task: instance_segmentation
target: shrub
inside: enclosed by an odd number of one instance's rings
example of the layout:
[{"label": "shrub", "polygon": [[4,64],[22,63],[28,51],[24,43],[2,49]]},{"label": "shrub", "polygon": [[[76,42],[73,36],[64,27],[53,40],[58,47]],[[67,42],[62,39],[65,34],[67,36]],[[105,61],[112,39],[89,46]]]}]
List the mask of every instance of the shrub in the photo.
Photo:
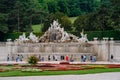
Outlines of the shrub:
[{"label": "shrub", "polygon": [[34,55],[30,56],[28,59],[28,63],[34,65],[38,63],[38,58]]}]

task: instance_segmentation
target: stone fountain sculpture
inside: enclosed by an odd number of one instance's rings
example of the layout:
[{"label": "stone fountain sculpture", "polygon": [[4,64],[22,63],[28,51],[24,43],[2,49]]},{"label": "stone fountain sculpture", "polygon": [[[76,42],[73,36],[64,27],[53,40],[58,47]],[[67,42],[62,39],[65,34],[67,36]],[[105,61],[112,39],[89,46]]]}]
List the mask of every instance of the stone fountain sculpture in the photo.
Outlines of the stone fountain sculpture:
[{"label": "stone fountain sculpture", "polygon": [[65,31],[64,32],[64,28],[61,28],[61,23],[60,25],[56,19],[55,21],[54,19],[53,24],[51,24],[51,25],[45,33],[44,35],[39,38],[31,32],[29,36],[28,35],[28,39],[25,34],[24,32],[21,36],[20,34],[18,41],[21,42],[31,42],[35,43],[39,42],[43,43],[56,42],[64,43],[67,42],[80,42],[78,43],[87,42],[88,41],[87,36],[88,35],[83,33],[85,32],[82,30],[83,31],[79,34],[81,34],[81,38],[78,37],[72,34],[68,33]]},{"label": "stone fountain sculpture", "polygon": [[34,42],[38,42],[38,37],[35,36],[37,35],[35,35],[31,32],[29,36],[28,37],[30,41]]},{"label": "stone fountain sculpture", "polygon": [[28,37],[27,39],[25,32],[24,34],[23,32],[22,36],[21,34],[17,40],[19,42],[34,42],[34,43],[38,42],[38,37],[35,36],[37,35],[35,35],[31,32],[29,36]]},{"label": "stone fountain sculpture", "polygon": [[87,34],[84,34],[84,31],[81,32],[81,38],[78,37],[72,34],[68,33],[65,31],[64,32],[64,28],[61,28],[61,23],[60,25],[56,19],[55,21],[54,19],[53,24],[51,24],[51,25],[42,37],[39,38],[39,42],[44,42],[42,43],[49,42],[63,42],[61,43],[66,42],[84,42],[88,41],[87,36]]},{"label": "stone fountain sculpture", "polygon": [[20,34],[18,41],[21,42],[26,42],[30,39],[26,38],[26,34],[24,32],[21,36]]},{"label": "stone fountain sculpture", "polygon": [[81,34],[81,39],[80,37],[78,41],[81,42],[88,42],[87,35],[88,34],[84,34],[84,30],[81,30],[83,31],[79,34]]}]

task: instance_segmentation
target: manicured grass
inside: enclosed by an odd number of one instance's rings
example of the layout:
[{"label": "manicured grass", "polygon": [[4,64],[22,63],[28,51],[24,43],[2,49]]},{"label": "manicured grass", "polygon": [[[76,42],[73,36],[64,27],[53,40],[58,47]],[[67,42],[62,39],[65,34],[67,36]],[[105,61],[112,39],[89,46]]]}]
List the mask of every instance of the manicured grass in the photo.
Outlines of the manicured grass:
[{"label": "manicured grass", "polygon": [[36,24],[38,25],[32,25],[33,32],[38,33],[43,31],[41,30],[42,28],[41,24]]},{"label": "manicured grass", "polygon": [[74,22],[77,18],[78,17],[71,17],[68,19],[70,19],[73,24]]},{"label": "manicured grass", "polygon": [[87,74],[93,74],[98,73],[111,72],[120,72],[120,68],[107,68],[103,69],[94,69],[82,70],[78,70],[64,71],[50,71],[36,72],[31,73],[33,72],[22,72],[18,70],[6,72],[0,72],[0,77],[14,76],[36,76],[49,75],[68,75],[73,74],[71,75],[75,74],[73,75]]}]

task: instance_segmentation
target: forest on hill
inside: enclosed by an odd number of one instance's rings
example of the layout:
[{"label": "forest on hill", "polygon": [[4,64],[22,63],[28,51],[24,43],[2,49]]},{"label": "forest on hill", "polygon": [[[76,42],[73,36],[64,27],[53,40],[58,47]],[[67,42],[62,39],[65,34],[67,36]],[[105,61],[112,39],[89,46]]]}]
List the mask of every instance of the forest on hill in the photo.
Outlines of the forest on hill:
[{"label": "forest on hill", "polygon": [[[65,30],[70,31],[79,31],[83,29],[87,30],[86,31],[105,30],[119,30],[120,28],[120,0],[0,0],[0,33],[4,33],[21,32],[30,32],[32,31],[31,26],[34,24],[43,24],[43,28],[42,30],[43,32],[47,30],[50,25],[50,24],[54,19],[58,19],[58,20],[65,29]],[[71,23],[71,21],[67,18],[72,17],[77,17],[75,16],[80,16],[73,22],[75,23]]]}]

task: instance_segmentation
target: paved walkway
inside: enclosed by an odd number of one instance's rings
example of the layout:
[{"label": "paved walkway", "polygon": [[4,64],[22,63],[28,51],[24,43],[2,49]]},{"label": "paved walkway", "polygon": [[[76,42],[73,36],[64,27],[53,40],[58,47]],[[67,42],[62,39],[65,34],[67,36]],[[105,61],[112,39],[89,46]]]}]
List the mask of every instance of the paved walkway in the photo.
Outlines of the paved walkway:
[{"label": "paved walkway", "polygon": [[0,80],[120,80],[120,72],[114,72],[110,73],[106,73],[92,74],[78,75],[64,75],[50,76],[34,76],[20,77],[0,77]]}]

